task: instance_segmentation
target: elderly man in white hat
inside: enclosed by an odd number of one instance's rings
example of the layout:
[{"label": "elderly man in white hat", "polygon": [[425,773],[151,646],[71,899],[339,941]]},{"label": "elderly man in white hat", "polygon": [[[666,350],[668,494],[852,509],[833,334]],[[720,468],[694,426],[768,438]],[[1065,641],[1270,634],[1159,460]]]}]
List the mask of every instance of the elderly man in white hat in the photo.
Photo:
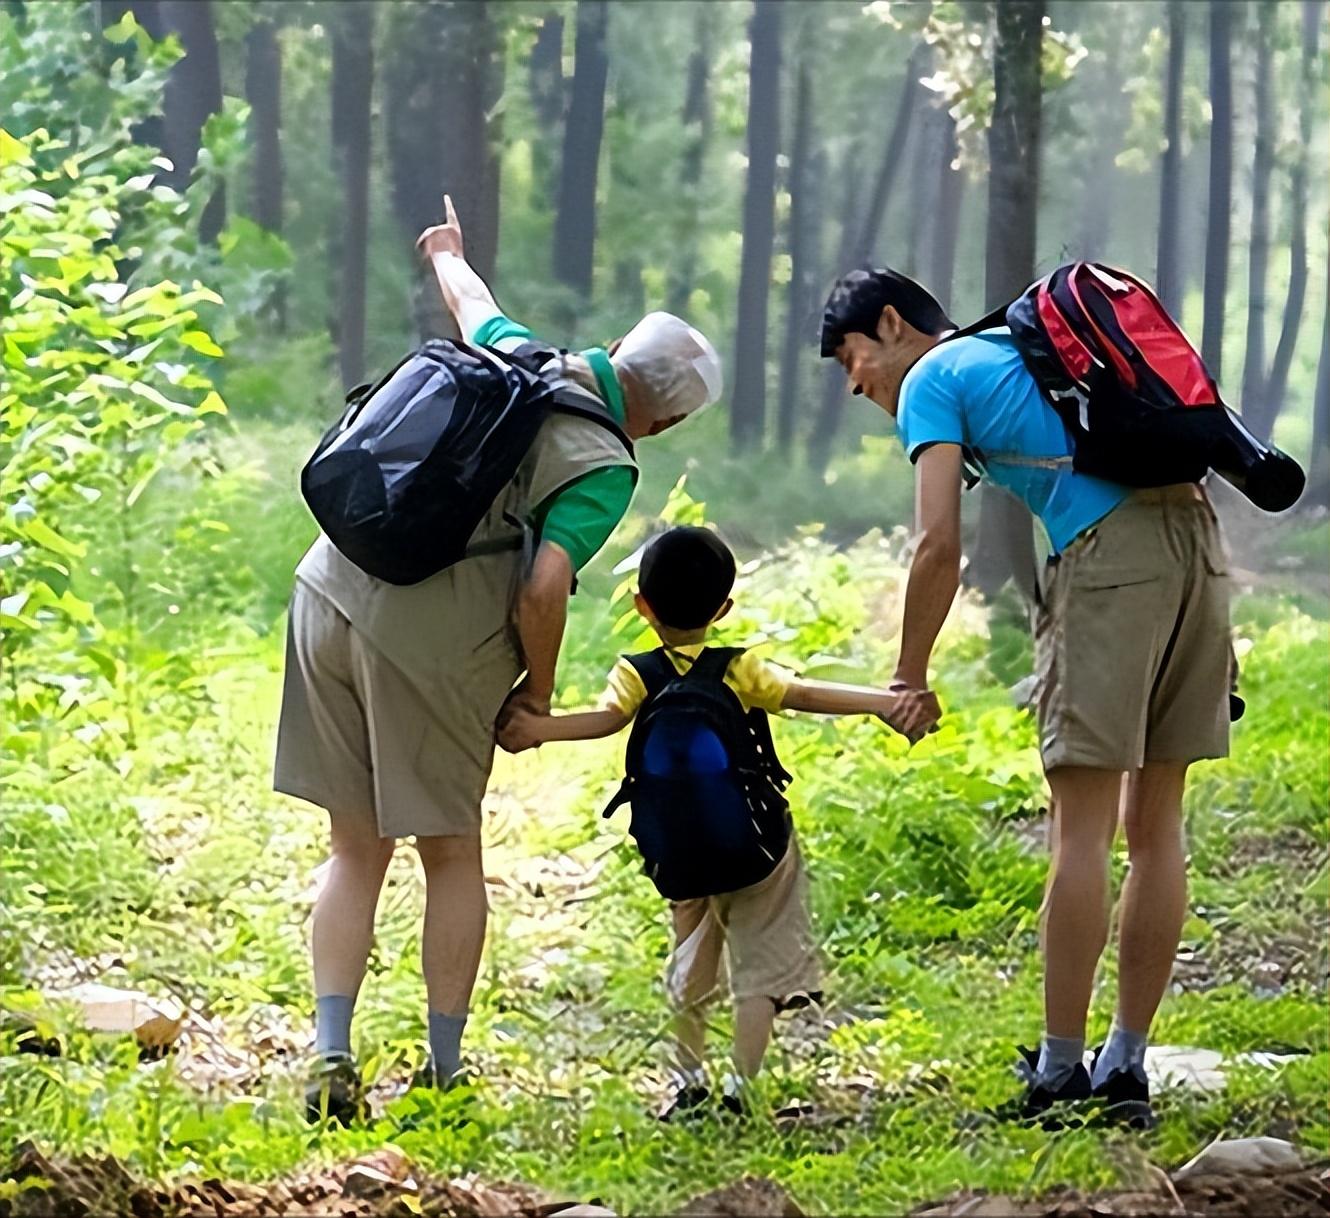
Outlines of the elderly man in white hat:
[{"label": "elderly man in white hat", "polygon": [[[321,535],[296,569],[274,786],[328,810],[331,826],[331,859],[314,909],[312,950],[316,998],[316,1064],[306,1098],[309,1119],[352,1119],[364,1107],[350,1037],[352,1013],[371,947],[377,899],[397,838],[413,837],[427,877],[422,953],[432,1057],[425,1081],[445,1086],[458,1071],[461,1038],[484,941],[487,907],[480,846],[481,805],[493,759],[496,720],[507,701],[547,713],[575,575],[605,543],[629,506],[638,473],[630,443],[591,419],[560,412],[549,416],[515,478],[476,535],[516,518],[529,525],[537,542],[533,560],[514,550],[477,554],[411,587],[387,584],[361,571]],[[659,312],[647,315],[614,345],[559,357],[546,373],[599,398],[629,442],[660,433],[720,397],[721,363],[709,340],[677,317]],[[531,343],[531,332],[504,316],[488,287],[464,259],[462,233],[450,200],[445,199],[446,222],[425,231],[418,243],[465,338],[509,351]]]}]

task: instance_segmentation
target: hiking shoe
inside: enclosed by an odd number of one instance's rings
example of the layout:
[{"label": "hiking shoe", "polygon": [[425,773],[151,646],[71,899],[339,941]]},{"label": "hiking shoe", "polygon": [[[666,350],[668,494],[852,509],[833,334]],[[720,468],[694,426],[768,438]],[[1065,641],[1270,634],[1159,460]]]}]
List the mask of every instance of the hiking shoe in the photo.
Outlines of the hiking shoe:
[{"label": "hiking shoe", "polygon": [[[1140,1132],[1152,1130],[1159,1124],[1150,1101],[1149,1082],[1131,1068],[1113,1070],[1098,1087],[1093,1088],[1093,1097],[1102,1104],[1095,1123],[1121,1126]],[[1103,1050],[1102,1046],[1095,1051],[1093,1060],[1096,1065]]]},{"label": "hiking shoe", "polygon": [[1068,1078],[1055,1090],[1037,1084],[1036,1078],[1039,1050],[1018,1046],[1020,1056],[1017,1071],[1027,1086],[1023,1095],[993,1110],[993,1116],[1002,1121],[1038,1124],[1048,1130],[1077,1127],[1085,1123],[1084,1116],[1065,1111],[1066,1107],[1089,1100],[1092,1094],[1089,1074],[1083,1064],[1077,1064]]},{"label": "hiking shoe", "polygon": [[423,1065],[417,1069],[413,1075],[409,1089],[436,1089],[446,1092],[462,1087],[471,1085],[471,1077],[464,1067],[460,1067],[455,1073],[445,1080],[440,1079],[432,1058],[427,1058]]},{"label": "hiking shoe", "polygon": [[319,1057],[311,1070],[305,1093],[306,1120],[311,1124],[320,1124],[325,1120],[334,1120],[345,1126],[368,1115],[368,1106],[364,1099],[361,1080],[354,1061],[349,1055],[339,1054]]},{"label": "hiking shoe", "polygon": [[656,1116],[659,1121],[667,1123],[675,1121],[699,1118],[705,1114],[707,1104],[710,1098],[710,1091],[706,1086],[698,1084],[690,1084],[678,1087],[669,1102]]}]

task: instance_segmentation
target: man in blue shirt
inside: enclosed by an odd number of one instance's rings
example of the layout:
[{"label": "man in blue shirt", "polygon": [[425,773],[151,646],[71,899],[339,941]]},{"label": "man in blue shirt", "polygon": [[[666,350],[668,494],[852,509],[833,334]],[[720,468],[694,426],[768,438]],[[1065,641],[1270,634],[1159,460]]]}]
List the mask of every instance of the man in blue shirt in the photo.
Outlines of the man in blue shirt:
[{"label": "man in blue shirt", "polygon": [[[1035,617],[1040,751],[1052,793],[1054,855],[1044,909],[1045,1031],[1039,1051],[1021,1050],[1026,1093],[1005,1111],[1016,1117],[1055,1121],[1054,1106],[1096,1099],[1110,1117],[1142,1128],[1154,1123],[1143,1065],[1146,1036],[1170,977],[1187,905],[1181,799],[1190,762],[1227,755],[1230,666],[1227,559],[1216,519],[1202,488],[1194,483],[1137,492],[1074,471],[1071,441],[1060,419],[1042,397],[1006,327],[946,341],[956,328],[928,290],[892,270],[853,271],[835,284],[824,313],[821,353],[846,367],[852,392],[865,395],[892,415],[916,472],[917,547],[908,578],[895,687],[918,715],[935,720],[941,711],[928,685],[928,659],[960,584],[960,487],[967,463],[1023,501],[1045,530],[1050,556]],[[1112,1030],[1088,1072],[1083,1062],[1087,1009],[1109,926],[1108,861],[1120,815],[1131,861],[1119,919],[1119,1000]]]}]

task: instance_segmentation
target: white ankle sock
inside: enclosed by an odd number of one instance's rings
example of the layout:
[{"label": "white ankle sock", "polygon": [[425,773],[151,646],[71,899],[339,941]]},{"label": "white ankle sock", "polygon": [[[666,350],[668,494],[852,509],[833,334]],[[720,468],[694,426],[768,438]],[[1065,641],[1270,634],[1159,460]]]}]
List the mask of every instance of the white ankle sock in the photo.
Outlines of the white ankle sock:
[{"label": "white ankle sock", "polygon": [[1122,1028],[1115,1022],[1096,1063],[1092,1078],[1092,1086],[1099,1087],[1115,1072],[1129,1070],[1145,1082],[1144,1056],[1147,1045],[1147,1034],[1135,1033]]},{"label": "white ankle sock", "polygon": [[1082,1064],[1084,1055],[1084,1038],[1072,1038],[1058,1037],[1045,1034],[1042,1040],[1035,1076],[1036,1084],[1048,1090],[1057,1090],[1071,1077],[1077,1065]]}]

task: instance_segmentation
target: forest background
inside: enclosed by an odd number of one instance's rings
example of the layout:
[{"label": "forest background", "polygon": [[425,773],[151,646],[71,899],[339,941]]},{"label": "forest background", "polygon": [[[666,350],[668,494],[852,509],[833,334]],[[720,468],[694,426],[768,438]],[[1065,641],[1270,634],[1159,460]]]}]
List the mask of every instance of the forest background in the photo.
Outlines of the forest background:
[{"label": "forest background", "polygon": [[[650,1210],[749,1170],[779,1178],[811,1210],[894,1207],[964,1184],[1037,1191],[1060,1181],[1120,1185],[1150,1156],[1168,1165],[1221,1132],[1279,1132],[1325,1152],[1327,635],[1330,478],[1330,225],[1325,8],[1319,1],[1204,3],[566,2],[7,0],[0,4],[0,628],[4,629],[0,998],[0,1133],[64,1152],[107,1150],[149,1176],[214,1171],[261,1179],[394,1140],[436,1172],[476,1170]],[[911,474],[884,414],[846,396],[842,370],[815,358],[820,302],[839,269],[884,261],[920,277],[964,323],[1069,257],[1105,258],[1155,281],[1252,429],[1294,452],[1312,475],[1304,501],[1275,521],[1215,486],[1234,549],[1237,631],[1250,707],[1231,761],[1203,769],[1193,799],[1194,911],[1160,1035],[1230,1057],[1224,1089],[1172,1091],[1162,1135],[1148,1151],[1105,1157],[1094,1136],[956,1130],[956,1117],[1004,1094],[1012,1039],[1037,1030],[1035,942],[1044,800],[1029,718],[1010,691],[1028,674],[1030,649],[1009,540],[1022,527],[1000,497],[967,495],[968,593],[948,628],[937,679],[951,713],[941,734],[913,753],[877,729],[794,723],[779,729],[800,786],[834,993],[827,1013],[790,1029],[773,1096],[807,1095],[848,1124],[799,1130],[785,1142],[656,1131],[644,1113],[660,1082],[660,910],[595,812],[617,764],[613,744],[502,762],[487,806],[495,927],[471,1033],[489,1083],[467,1119],[401,1087],[420,1051],[413,932],[418,880],[405,854],[395,862],[358,1034],[378,1090],[376,1122],[346,1134],[304,1129],[292,1104],[311,1001],[302,940],[322,831],[317,815],[265,791],[291,571],[314,530],[295,489],[299,466],[351,387],[449,323],[410,250],[447,190],[459,206],[471,256],[511,315],[567,346],[613,339],[649,308],[677,310],[715,339],[728,365],[723,405],[651,446],[633,514],[582,582],[561,674],[568,705],[594,693],[614,653],[637,645],[616,567],[662,519],[713,521],[747,562],[731,637],[828,676],[871,680],[889,671],[911,510]],[[173,995],[190,1014],[179,1053],[144,1066],[122,1038],[91,1033],[62,992],[93,979]]]}]

